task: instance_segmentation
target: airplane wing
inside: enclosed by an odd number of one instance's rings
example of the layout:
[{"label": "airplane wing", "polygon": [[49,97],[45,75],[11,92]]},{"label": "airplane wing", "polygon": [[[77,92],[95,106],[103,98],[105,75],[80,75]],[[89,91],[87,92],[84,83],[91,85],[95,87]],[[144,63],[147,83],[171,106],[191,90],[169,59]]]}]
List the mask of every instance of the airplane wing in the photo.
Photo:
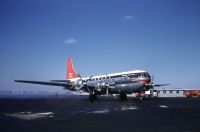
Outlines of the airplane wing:
[{"label": "airplane wing", "polygon": [[45,81],[41,81],[25,80],[15,80],[15,82],[24,83],[37,84],[42,85],[57,86],[61,86],[69,90],[76,91],[81,90],[87,92],[89,92],[95,88],[95,86],[88,86],[84,84],[82,85],[77,89],[75,89],[74,84],[69,81],[70,80],[64,80],[66,81],[62,80],[57,80]]},{"label": "airplane wing", "polygon": [[38,84],[43,85],[58,86],[62,86],[66,88],[69,87],[69,88],[72,87],[72,83],[66,82],[67,81],[63,82],[59,82],[55,81],[56,82],[52,81],[54,82],[44,81],[39,81],[25,80],[15,80],[15,82],[25,83]]},{"label": "airplane wing", "polygon": [[49,80],[52,82],[71,82],[68,80]]},{"label": "airplane wing", "polygon": [[153,84],[154,87],[158,87],[170,85],[171,84]]}]

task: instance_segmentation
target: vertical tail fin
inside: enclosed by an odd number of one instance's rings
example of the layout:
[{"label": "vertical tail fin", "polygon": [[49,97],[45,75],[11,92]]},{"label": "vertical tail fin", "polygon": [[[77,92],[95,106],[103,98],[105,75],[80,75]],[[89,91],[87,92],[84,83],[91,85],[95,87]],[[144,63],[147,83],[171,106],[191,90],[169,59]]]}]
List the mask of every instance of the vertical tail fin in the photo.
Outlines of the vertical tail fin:
[{"label": "vertical tail fin", "polygon": [[68,58],[67,63],[67,69],[66,69],[67,71],[66,75],[66,79],[69,79],[78,78],[78,76],[73,67],[73,63],[72,58]]}]

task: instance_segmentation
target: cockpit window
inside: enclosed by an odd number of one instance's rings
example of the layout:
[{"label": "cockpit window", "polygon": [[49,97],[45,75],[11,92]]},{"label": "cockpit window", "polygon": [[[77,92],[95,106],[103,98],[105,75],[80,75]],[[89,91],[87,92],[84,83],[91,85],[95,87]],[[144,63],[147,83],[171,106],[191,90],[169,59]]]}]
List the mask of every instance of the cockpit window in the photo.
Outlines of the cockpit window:
[{"label": "cockpit window", "polygon": [[151,76],[147,73],[144,73],[144,77],[149,77]]}]

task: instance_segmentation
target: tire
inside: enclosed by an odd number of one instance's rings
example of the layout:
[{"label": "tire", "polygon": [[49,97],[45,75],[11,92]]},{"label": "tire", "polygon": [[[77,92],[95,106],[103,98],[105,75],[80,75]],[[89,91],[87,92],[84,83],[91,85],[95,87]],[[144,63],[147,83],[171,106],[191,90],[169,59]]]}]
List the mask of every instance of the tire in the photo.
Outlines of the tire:
[{"label": "tire", "polygon": [[123,101],[127,101],[127,95],[124,93],[120,93],[120,100]]},{"label": "tire", "polygon": [[89,99],[91,103],[97,100],[97,95],[95,94],[90,94],[89,97]]}]

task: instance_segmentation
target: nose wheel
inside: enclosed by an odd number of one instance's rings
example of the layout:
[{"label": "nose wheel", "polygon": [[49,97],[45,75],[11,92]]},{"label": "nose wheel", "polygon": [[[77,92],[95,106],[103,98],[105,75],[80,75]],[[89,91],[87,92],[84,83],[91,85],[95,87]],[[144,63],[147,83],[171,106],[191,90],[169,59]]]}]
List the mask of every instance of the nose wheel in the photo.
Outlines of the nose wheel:
[{"label": "nose wheel", "polygon": [[143,96],[140,96],[139,99],[141,101],[143,101]]},{"label": "nose wheel", "polygon": [[139,100],[142,101],[144,100],[144,93],[139,92],[137,96],[138,98],[139,96]]}]

